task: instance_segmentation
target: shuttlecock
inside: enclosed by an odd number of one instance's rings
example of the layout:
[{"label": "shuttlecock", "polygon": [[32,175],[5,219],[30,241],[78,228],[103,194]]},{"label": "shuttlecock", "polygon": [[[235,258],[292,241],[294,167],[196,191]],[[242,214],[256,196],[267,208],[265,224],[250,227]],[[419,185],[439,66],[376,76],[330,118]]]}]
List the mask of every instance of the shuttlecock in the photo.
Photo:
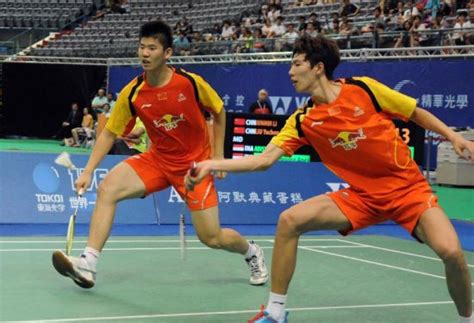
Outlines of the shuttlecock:
[{"label": "shuttlecock", "polygon": [[74,164],[72,162],[69,153],[65,152],[63,152],[55,159],[55,163],[59,165],[63,166],[71,170],[75,170],[76,168]]}]

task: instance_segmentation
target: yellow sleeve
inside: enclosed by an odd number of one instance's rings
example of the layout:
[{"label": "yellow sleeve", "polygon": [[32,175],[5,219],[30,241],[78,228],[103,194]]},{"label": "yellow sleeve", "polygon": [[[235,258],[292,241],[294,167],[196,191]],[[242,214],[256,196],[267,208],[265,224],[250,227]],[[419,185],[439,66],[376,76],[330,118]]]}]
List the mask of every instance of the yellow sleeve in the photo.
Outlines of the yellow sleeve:
[{"label": "yellow sleeve", "polygon": [[207,110],[211,112],[220,113],[223,108],[223,101],[217,93],[202,77],[198,75],[193,73],[185,72],[193,78],[196,84],[198,93],[198,99],[200,104]]},{"label": "yellow sleeve", "polygon": [[[134,119],[129,104],[129,96],[133,87],[136,83],[136,79],[135,79],[122,89],[117,99],[113,109],[109,118],[106,125],[106,129],[120,137],[125,134],[127,127],[132,119]],[[135,91],[134,97],[136,97],[136,93],[139,91]]]},{"label": "yellow sleeve", "polygon": [[403,120],[407,121],[411,116],[416,108],[417,104],[416,99],[396,91],[381,83],[371,78],[367,77],[354,77],[353,79],[361,81],[369,87],[370,91],[374,94],[375,98],[379,105],[382,111],[397,117]]},{"label": "yellow sleeve", "polygon": [[293,155],[296,150],[302,146],[308,144],[305,138],[299,136],[296,124],[297,124],[297,118],[299,118],[299,122],[302,122],[304,118],[303,109],[301,108],[295,111],[287,120],[284,126],[279,133],[272,138],[271,143],[281,148],[289,156]]}]

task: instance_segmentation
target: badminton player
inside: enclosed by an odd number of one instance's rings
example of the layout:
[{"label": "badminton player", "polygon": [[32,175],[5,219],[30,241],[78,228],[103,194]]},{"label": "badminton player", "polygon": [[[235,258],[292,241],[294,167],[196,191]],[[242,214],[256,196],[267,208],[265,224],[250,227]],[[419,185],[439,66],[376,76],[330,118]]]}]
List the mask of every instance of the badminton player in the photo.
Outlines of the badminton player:
[{"label": "badminton player", "polygon": [[[96,143],[84,171],[75,184],[77,190],[89,188],[94,170],[110,150],[118,136],[124,136],[131,131],[137,116],[142,120],[151,141],[151,148],[142,154],[136,155],[115,166],[99,185],[96,205],[92,216],[87,246],[80,257],[69,257],[62,253],[56,253],[52,260],[59,268],[65,268],[59,273],[71,277],[80,287],[91,288],[95,284],[97,260],[108,238],[113,221],[117,203],[123,199],[139,198],[171,186],[185,199],[184,177],[192,161],[200,161],[211,158],[211,149],[204,115],[206,111],[214,117],[214,158],[223,159],[223,145],[225,130],[225,113],[222,100],[211,86],[199,76],[167,65],[167,60],[172,56],[172,32],[168,25],[157,20],[142,25],[140,31],[138,54],[144,73],[137,77],[124,87],[119,96],[106,126]],[[185,197],[198,238],[208,247],[242,254],[247,262],[250,270],[250,284],[255,285],[263,284],[269,279],[262,249],[253,242],[249,242],[232,229],[221,229],[218,214],[218,199],[212,176],[207,176]],[[216,177],[224,177],[225,173],[221,172]]]},{"label": "badminton player", "polygon": [[450,140],[457,154],[474,160],[474,143],[464,139],[430,113],[416,106],[416,100],[393,90],[368,77],[357,77],[333,80],[333,73],[340,60],[339,51],[334,41],[319,37],[315,38],[304,36],[295,43],[289,76],[297,92],[310,94],[311,98],[307,104],[290,116],[281,132],[273,138],[261,155],[251,156],[236,160],[217,160],[198,163],[195,177],[186,176],[186,185],[190,188],[207,177],[210,171],[244,172],[267,169],[283,155],[291,155],[301,146],[310,145],[316,149],[325,165],[351,186],[339,191],[313,197],[284,211],[279,218],[272,260],[271,289],[266,309],[248,322],[287,322],[287,293],[296,263],[298,240],[301,234],[309,231],[333,229],[345,235],[352,232],[386,220],[394,220],[418,240],[427,244],[440,257],[444,264],[448,289],[459,314],[459,321],[473,323],[472,310],[471,277],[457,235],[451,223],[437,202],[437,198],[410,155],[408,147],[398,135],[391,118],[411,120],[424,128],[438,133]]}]

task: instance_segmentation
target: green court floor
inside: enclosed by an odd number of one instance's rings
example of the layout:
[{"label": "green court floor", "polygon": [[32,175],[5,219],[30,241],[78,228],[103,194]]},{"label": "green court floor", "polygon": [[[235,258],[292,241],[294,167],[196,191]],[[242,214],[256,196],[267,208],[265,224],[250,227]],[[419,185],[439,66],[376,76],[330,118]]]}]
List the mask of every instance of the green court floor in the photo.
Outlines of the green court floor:
[{"label": "green court floor", "polygon": [[[248,284],[248,270],[241,256],[208,249],[192,237],[188,241],[188,255],[185,261],[180,260],[179,241],[174,237],[111,237],[100,259],[97,284],[92,290],[83,290],[55,272],[51,264],[51,251],[64,247],[64,238],[26,237],[8,238],[2,237],[0,244],[0,321],[83,322],[165,322],[176,323],[199,322],[244,322],[256,313],[260,304],[266,303],[269,286],[254,287]],[[353,236],[348,238],[318,237],[302,237],[300,244],[297,269],[289,293],[290,322],[323,322],[327,323],[346,322],[382,322],[386,323],[415,322],[439,323],[456,322],[456,311],[446,289],[442,264],[426,246],[410,241],[378,236]],[[271,262],[272,237],[259,237],[255,239],[266,251],[267,263]],[[474,278],[474,253],[466,252],[466,257]],[[76,254],[85,246],[84,238],[78,238],[74,245]]]}]

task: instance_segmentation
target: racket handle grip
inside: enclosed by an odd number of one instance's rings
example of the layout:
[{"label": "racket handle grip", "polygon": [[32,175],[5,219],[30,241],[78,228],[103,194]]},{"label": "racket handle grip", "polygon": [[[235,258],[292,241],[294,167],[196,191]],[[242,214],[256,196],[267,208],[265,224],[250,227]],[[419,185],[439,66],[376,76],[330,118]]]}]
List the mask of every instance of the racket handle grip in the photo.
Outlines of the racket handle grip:
[{"label": "racket handle grip", "polygon": [[190,175],[194,177],[197,175],[197,163],[194,161],[193,161],[190,166]]}]

